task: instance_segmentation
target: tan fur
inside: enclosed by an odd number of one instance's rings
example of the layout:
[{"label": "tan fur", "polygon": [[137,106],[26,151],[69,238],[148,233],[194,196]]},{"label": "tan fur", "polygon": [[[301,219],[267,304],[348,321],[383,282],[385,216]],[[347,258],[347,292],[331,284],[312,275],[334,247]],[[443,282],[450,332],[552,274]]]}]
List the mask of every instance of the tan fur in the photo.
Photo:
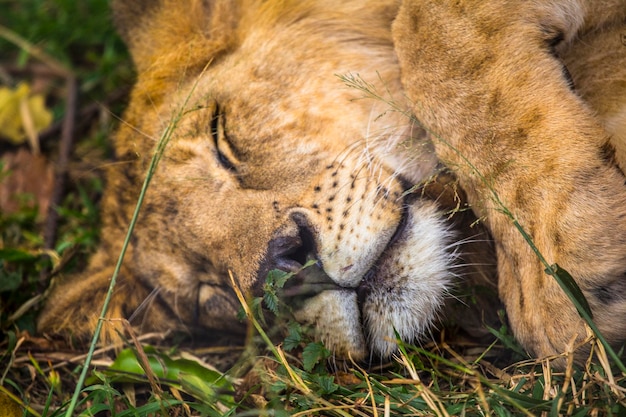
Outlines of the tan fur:
[{"label": "tan fur", "polygon": [[[340,356],[388,355],[394,348],[394,329],[407,341],[421,337],[438,317],[447,294],[458,286],[493,285],[495,262],[487,236],[464,205],[464,195],[437,165],[441,159],[457,174],[475,212],[484,217],[496,243],[500,293],[516,333],[526,348],[538,355],[560,353],[573,335],[585,335],[576,313],[517,232],[494,205],[492,188],[530,234],[545,257],[571,271],[589,298],[600,327],[614,343],[623,340],[626,312],[626,195],[623,176],[607,154],[609,133],[619,162],[623,159],[626,45],[619,55],[605,46],[618,35],[625,15],[593,10],[595,3],[517,2],[405,2],[394,25],[395,55],[391,27],[400,5],[398,1],[254,0],[114,2],[114,14],[138,69],[138,79],[115,142],[118,162],[109,170],[103,204],[102,246],[85,272],[56,285],[38,323],[42,332],[69,334],[84,340],[93,330],[154,146],[168,129],[174,131],[150,186],[107,317],[129,319],[140,331],[181,330],[210,337],[217,332],[242,334],[244,326],[235,319],[239,307],[227,276],[232,272],[243,291],[259,294],[267,272],[274,268],[298,272],[282,295],[298,320],[315,326],[317,336]],[[348,75],[385,98],[379,101],[348,85],[336,75]],[[484,175],[489,188],[442,139],[456,148]],[[561,59],[569,68],[579,93],[572,92],[563,77]],[[433,137],[386,101],[398,110],[411,108]],[[477,328],[464,306],[456,314],[467,328]],[[545,44],[562,32],[564,41],[551,54]],[[105,327],[105,339],[116,339],[114,321]],[[310,258],[318,263],[300,272],[296,271]],[[618,11],[622,1],[604,3]]]},{"label": "tan fur", "polygon": [[[623,341],[626,330],[626,191],[624,174],[611,162],[605,151],[609,142],[619,151],[616,155],[623,166],[623,113],[626,106],[626,48],[619,36],[625,32],[626,2],[476,1],[444,2],[406,1],[394,25],[394,35],[403,73],[403,81],[415,114],[440,140],[433,140],[439,157],[455,170],[476,211],[484,216],[497,245],[499,288],[515,334],[526,348],[538,356],[559,353],[576,334],[579,340],[587,335],[579,316],[554,279],[544,273],[544,267],[494,200],[494,192],[531,236],[546,260],[567,269],[576,279],[591,304],[597,324],[608,340]],[[550,51],[549,42],[560,35],[564,39],[554,50],[569,67],[577,91],[570,90],[560,60]],[[481,175],[467,165],[465,157]]]}]

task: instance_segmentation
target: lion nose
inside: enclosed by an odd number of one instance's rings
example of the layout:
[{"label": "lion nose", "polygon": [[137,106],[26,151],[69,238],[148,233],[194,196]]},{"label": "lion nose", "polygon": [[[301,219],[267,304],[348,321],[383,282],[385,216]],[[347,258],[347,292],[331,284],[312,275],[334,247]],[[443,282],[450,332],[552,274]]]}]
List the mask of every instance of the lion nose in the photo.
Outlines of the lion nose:
[{"label": "lion nose", "polygon": [[294,231],[286,235],[278,236],[272,239],[269,243],[267,253],[267,259],[274,268],[283,270],[289,272],[296,272],[301,269],[304,265],[313,260],[317,261],[317,257],[315,241],[313,229],[309,224],[305,215],[301,213],[292,213],[290,217],[295,225]]},{"label": "lion nose", "polygon": [[271,240],[268,247],[267,258],[271,269],[278,269],[293,274],[280,292],[281,297],[291,300],[290,304],[297,304],[297,300],[306,299],[326,290],[339,288],[337,284],[326,274],[320,262],[317,258],[315,247],[314,231],[307,221],[306,215],[299,213],[293,213],[290,217],[296,227],[294,234],[279,236]]}]

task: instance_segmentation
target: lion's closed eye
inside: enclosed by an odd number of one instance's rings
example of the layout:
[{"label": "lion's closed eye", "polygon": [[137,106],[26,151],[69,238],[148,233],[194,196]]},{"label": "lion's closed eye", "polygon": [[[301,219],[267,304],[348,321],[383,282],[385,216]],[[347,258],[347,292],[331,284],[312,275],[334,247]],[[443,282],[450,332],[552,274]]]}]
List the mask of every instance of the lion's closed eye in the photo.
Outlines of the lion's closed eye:
[{"label": "lion's closed eye", "polygon": [[565,38],[565,34],[561,31],[557,31],[555,32],[548,29],[544,28],[547,38],[545,42],[551,55],[558,60],[561,66],[561,70],[563,78],[566,82],[571,91],[575,90],[575,84],[572,76],[570,72],[565,64],[562,60],[560,55],[558,51],[560,45],[564,42]]},{"label": "lion's closed eye", "polygon": [[234,153],[226,135],[225,126],[225,116],[222,108],[216,103],[214,105],[214,113],[211,119],[210,128],[210,132],[215,148],[216,157],[221,166],[225,169],[234,173],[237,173],[237,166],[239,162]]}]

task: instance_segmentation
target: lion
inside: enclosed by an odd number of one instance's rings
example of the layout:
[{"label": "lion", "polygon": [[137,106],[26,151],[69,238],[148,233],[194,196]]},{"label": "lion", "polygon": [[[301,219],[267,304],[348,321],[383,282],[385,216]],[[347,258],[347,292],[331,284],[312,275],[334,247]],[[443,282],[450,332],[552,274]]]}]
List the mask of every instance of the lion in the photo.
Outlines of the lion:
[{"label": "lion", "polygon": [[[586,329],[573,306],[514,226],[520,224],[547,261],[569,270],[586,296],[599,328],[614,345],[625,341],[626,316],[626,190],[623,172],[626,129],[626,46],[622,45],[626,7],[624,1],[605,2],[602,11],[592,2],[459,1],[455,2],[356,0],[124,1],[113,1],[114,19],[131,52],[138,75],[123,121],[114,139],[117,162],[109,167],[102,205],[102,240],[86,271],[54,284],[38,323],[38,331],[85,340],[93,333],[153,152],[160,162],[152,177],[111,298],[102,340],[116,340],[120,319],[128,320],[138,331],[182,331],[196,336],[245,335],[245,324],[236,319],[240,306],[229,276],[245,294],[259,295],[269,272],[276,269],[291,273],[280,299],[297,321],[313,327],[314,334],[338,357],[390,356],[397,348],[396,335],[407,341],[419,340],[453,313],[443,305],[454,303],[458,288],[496,287],[516,336],[531,355],[557,355],[586,337]],[[456,303],[460,325],[478,332],[467,303]],[[493,320],[495,303],[488,303],[476,320]]]}]

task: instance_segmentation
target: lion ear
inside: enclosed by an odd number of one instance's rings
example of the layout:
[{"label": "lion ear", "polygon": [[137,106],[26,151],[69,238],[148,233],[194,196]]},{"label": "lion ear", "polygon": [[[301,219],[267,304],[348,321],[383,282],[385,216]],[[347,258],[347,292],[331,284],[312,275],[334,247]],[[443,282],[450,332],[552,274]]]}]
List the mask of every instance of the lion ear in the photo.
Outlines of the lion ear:
[{"label": "lion ear", "polygon": [[[182,49],[187,45],[202,49],[203,44],[214,44],[218,41],[223,47],[227,38],[232,38],[237,25],[238,13],[238,2],[233,0],[112,0],[113,17],[117,30],[128,46],[138,71],[142,71],[150,67],[162,58]],[[204,60],[212,57],[204,56]]]}]

